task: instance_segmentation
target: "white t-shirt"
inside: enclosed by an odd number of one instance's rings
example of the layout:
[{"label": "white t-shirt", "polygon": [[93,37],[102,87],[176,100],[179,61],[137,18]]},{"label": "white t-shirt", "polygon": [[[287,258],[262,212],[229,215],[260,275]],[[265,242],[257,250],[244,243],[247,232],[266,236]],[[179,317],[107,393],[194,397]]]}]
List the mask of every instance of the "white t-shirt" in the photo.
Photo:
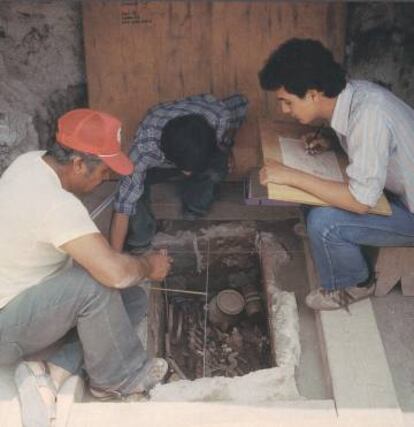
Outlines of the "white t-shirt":
[{"label": "white t-shirt", "polygon": [[62,188],[60,180],[55,172],[42,158],[44,151],[36,151],[21,155],[8,168],[0,179],[0,308],[24,290],[55,275],[71,265],[71,257],[58,247],[81,236],[93,233],[99,233],[87,210],[77,197]]}]

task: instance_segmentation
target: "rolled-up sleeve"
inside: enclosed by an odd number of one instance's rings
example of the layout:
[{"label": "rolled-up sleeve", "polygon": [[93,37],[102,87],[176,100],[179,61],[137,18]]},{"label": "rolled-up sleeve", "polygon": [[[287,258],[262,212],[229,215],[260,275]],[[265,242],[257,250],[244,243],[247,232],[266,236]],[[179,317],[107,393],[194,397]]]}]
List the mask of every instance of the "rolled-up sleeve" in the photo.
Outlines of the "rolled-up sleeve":
[{"label": "rolled-up sleeve", "polygon": [[357,201],[367,206],[374,207],[377,203],[382,194],[385,184],[387,173],[387,168],[389,157],[391,135],[386,119],[376,106],[372,105],[371,108],[367,108],[359,114],[351,125],[347,139],[349,163],[346,172],[349,179],[348,186],[350,191]]}]

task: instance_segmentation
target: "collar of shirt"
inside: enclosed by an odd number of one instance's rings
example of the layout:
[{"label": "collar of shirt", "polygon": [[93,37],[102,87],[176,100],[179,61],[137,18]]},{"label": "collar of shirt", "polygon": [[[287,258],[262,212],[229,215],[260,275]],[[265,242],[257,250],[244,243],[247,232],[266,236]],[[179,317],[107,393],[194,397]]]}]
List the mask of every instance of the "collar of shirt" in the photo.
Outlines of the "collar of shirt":
[{"label": "collar of shirt", "polygon": [[352,82],[348,82],[345,88],[338,96],[337,100],[332,117],[331,122],[331,126],[336,132],[342,134],[340,135],[346,136],[348,127],[348,123],[350,114],[351,103],[354,92],[354,88]]}]

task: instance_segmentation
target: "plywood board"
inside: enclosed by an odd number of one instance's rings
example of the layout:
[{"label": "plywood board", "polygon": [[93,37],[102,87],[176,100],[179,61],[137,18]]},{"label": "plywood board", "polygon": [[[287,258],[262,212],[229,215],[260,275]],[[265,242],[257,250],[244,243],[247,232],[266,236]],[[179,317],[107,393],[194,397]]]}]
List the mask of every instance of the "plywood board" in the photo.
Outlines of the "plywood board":
[{"label": "plywood board", "polygon": [[[278,161],[283,163],[279,141],[279,136],[296,137],[304,133],[307,128],[297,125],[291,125],[288,127],[284,124],[278,122],[266,120],[262,120],[259,125],[260,129],[261,144],[263,159],[263,163],[270,160]],[[317,206],[329,206],[326,202],[315,196],[300,189],[285,185],[270,183],[267,186],[268,199]],[[391,209],[386,197],[382,195],[376,206],[370,210],[370,213],[385,215],[391,215]],[[347,163],[347,158],[345,154],[341,152],[336,152],[338,162],[344,176]]]},{"label": "plywood board", "polygon": [[211,93],[220,98],[239,92],[247,96],[250,102],[248,120],[236,137],[235,153],[236,163],[235,175],[243,175],[258,164],[259,143],[257,123],[257,117],[263,116],[282,117],[275,94],[262,91],[259,85],[257,74],[272,50],[291,37],[306,37],[317,38],[333,51],[339,61],[343,60],[346,16],[346,5],[341,3],[319,2],[310,3],[258,1],[157,1],[145,2],[130,0],[107,1],[85,0],[83,4],[84,33],[89,102],[90,106],[118,116],[124,124],[123,143],[125,151],[131,146],[136,129],[148,109],[158,103],[200,93]]}]

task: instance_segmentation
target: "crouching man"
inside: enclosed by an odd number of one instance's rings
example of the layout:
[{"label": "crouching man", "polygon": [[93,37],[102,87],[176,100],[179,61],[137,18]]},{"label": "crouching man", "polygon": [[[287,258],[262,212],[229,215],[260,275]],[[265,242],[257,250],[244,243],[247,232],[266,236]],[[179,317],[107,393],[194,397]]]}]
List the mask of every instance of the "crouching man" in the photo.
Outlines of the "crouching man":
[{"label": "crouching man", "polygon": [[219,101],[211,95],[196,95],[172,102],[160,104],[150,109],[140,124],[129,156],[134,164],[134,173],[121,179],[115,202],[115,210],[112,221],[110,237],[111,244],[115,250],[122,251],[126,242],[128,249],[148,247],[156,231],[156,224],[150,208],[150,184],[174,179],[179,181],[184,219],[193,219],[205,215],[215,198],[216,187],[227,175],[234,135],[244,121],[248,102],[246,98],[237,94]]},{"label": "crouching man", "polygon": [[[145,392],[161,380],[167,371],[167,363],[162,359],[148,359],[136,332],[136,326],[144,316],[146,308],[146,294],[138,285],[144,279],[159,281],[163,279],[169,271],[171,260],[166,253],[154,253],[139,257],[124,255],[115,252],[97,228],[77,196],[90,192],[106,178],[110,169],[122,175],[132,174],[133,167],[130,161],[121,151],[119,138],[121,123],[112,116],[89,109],[78,109],[65,114],[58,121],[57,142],[50,151],[29,152],[18,157],[3,174],[0,183],[0,364],[18,363],[15,379],[21,403],[24,426],[49,426],[55,417],[57,390],[69,375],[77,373],[83,365],[89,379],[90,390],[96,397],[121,397]],[[30,361],[30,356],[63,338],[63,344],[44,361]],[[76,266],[71,265],[72,260],[76,261]]]}]

